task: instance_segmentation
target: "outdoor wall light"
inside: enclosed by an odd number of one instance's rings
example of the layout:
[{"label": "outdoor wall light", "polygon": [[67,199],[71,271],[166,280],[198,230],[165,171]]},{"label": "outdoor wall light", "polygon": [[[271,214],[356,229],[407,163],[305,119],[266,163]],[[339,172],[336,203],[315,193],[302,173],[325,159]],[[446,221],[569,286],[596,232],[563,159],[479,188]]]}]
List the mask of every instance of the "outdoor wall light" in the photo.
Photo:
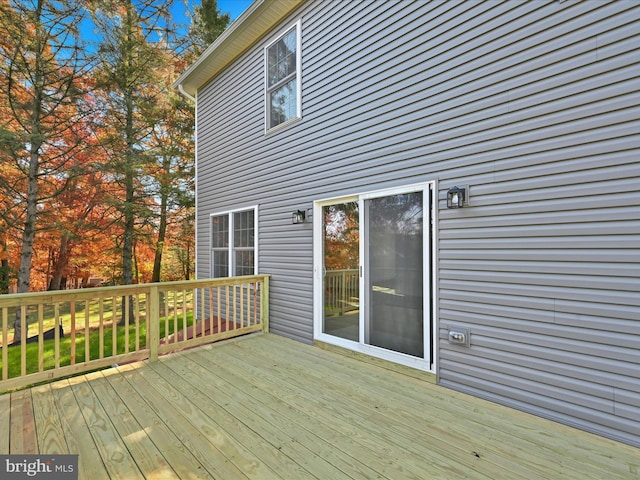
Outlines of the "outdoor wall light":
[{"label": "outdoor wall light", "polygon": [[296,210],[292,215],[292,222],[293,224],[297,224],[304,223],[306,215],[305,216],[305,211],[301,210]]},{"label": "outdoor wall light", "polygon": [[462,208],[465,204],[467,188],[461,188],[454,186],[447,191],[447,208]]}]

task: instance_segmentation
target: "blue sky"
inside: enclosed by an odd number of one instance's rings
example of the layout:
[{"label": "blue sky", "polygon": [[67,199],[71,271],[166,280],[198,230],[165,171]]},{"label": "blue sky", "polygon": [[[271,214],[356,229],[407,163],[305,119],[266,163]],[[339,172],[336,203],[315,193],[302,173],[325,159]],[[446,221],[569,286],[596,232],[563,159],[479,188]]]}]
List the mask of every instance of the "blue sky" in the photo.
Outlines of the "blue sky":
[{"label": "blue sky", "polygon": [[222,13],[230,13],[232,20],[236,19],[240,14],[244,12],[253,1],[254,0],[218,0],[218,10]]},{"label": "blue sky", "polygon": [[[254,0],[217,0],[218,7],[218,11],[222,13],[229,13],[232,21],[239,17],[251,4]],[[185,15],[186,11],[186,4],[188,4],[189,10],[193,12],[193,7],[201,4],[201,0],[175,0],[171,9],[174,23],[182,24],[185,28],[190,23],[189,18]],[[93,32],[94,27],[90,20],[86,19],[81,25],[82,36],[88,41],[95,42],[96,38]]]},{"label": "blue sky", "polygon": [[[235,20],[251,4],[253,0],[217,0],[218,10],[222,13],[230,13],[231,20]],[[185,7],[184,0],[175,0],[173,10],[175,17],[175,21],[183,22],[187,23],[188,21],[184,16]],[[189,5],[190,10],[193,10],[193,6],[201,4],[200,0],[187,0]]]}]

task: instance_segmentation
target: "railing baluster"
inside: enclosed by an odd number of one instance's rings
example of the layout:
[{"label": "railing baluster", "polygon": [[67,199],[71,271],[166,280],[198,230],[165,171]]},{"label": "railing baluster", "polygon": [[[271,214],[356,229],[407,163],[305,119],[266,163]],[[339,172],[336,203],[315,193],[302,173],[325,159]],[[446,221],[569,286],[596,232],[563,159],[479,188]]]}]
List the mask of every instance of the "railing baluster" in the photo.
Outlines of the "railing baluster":
[{"label": "railing baluster", "polygon": [[3,306],[2,311],[2,379],[5,380],[8,378],[8,308]]},{"label": "railing baluster", "polygon": [[232,310],[233,314],[234,328],[238,328],[237,314],[238,310],[237,301],[237,287],[234,283],[231,288],[232,288]]},{"label": "railing baluster", "polygon": [[130,302],[133,298],[130,296],[126,296],[125,322],[124,323],[124,353],[129,353],[129,333],[130,317],[129,313],[130,309]]},{"label": "railing baluster", "polygon": [[170,310],[169,291],[165,291],[163,296],[164,310],[164,338],[166,342],[169,335],[169,326]]},{"label": "railing baluster", "polygon": [[[192,303],[192,313],[193,311],[192,325],[194,325],[194,329],[197,323],[201,323],[201,331],[199,336],[202,337],[206,336],[207,327],[204,315],[205,315],[205,304],[204,300],[205,296],[205,291],[204,287],[199,290],[196,288],[194,288],[191,301]],[[197,313],[198,305],[200,305],[200,314]],[[200,295],[203,300],[198,303]]]},{"label": "railing baluster", "polygon": [[177,300],[177,290],[173,290],[173,311],[174,317],[173,315],[174,321],[173,329],[174,337],[174,341],[177,341],[177,334],[179,329],[178,324]]},{"label": "railing baluster", "polygon": [[[117,314],[117,307],[118,303],[115,296],[113,297],[112,304],[112,312],[111,316],[112,328],[112,351],[111,355],[115,357],[117,354],[117,327],[118,323]],[[127,299],[128,297],[125,296],[122,300],[121,305],[123,311],[121,312],[124,316],[126,308],[127,304],[128,306]]]},{"label": "railing baluster", "polygon": [[258,325],[258,290],[259,282],[257,281],[254,283],[253,300],[254,309],[253,314],[253,319],[254,325]]},{"label": "railing baluster", "polygon": [[159,344],[160,340],[159,333],[159,328],[160,322],[159,318],[160,310],[160,299],[159,290],[157,285],[151,285],[149,293],[147,297],[147,346],[149,349],[149,357],[150,361],[157,361],[158,357]]},{"label": "railing baluster", "polygon": [[218,333],[222,332],[221,331],[221,290],[220,286],[216,286],[217,296],[217,321]]},{"label": "railing baluster", "polygon": [[[213,287],[209,286],[208,288],[209,298],[209,319],[208,317],[210,328],[210,333],[213,334],[214,332],[214,323],[213,302]],[[203,299],[203,303],[204,305],[204,301]]]},{"label": "railing baluster", "polygon": [[44,327],[43,325],[44,321],[44,309],[42,304],[39,304],[38,307],[38,371],[40,372],[44,371],[44,341],[43,337]]},{"label": "railing baluster", "polygon": [[182,289],[182,298],[181,305],[182,309],[183,327],[183,338],[185,341],[188,337],[187,326],[187,307],[186,294],[186,290]]},{"label": "railing baluster", "polygon": [[[60,368],[60,333],[59,329],[60,321],[60,305],[57,301],[54,306],[54,316],[55,320],[54,325],[54,363],[56,369]],[[43,305],[39,305],[40,308]]]},{"label": "railing baluster", "polygon": [[73,365],[76,363],[76,301],[71,301],[70,306],[70,364]]},{"label": "railing baluster", "polygon": [[[135,324],[135,351],[139,350],[140,325],[140,294],[136,294],[135,313],[135,320],[134,318]],[[129,350],[129,342],[127,342],[127,353]]]},{"label": "railing baluster", "polygon": [[264,332],[269,332],[269,301],[268,303],[269,295],[269,277],[265,276],[262,281],[262,287],[260,291],[260,312],[262,328]]},{"label": "railing baluster", "polygon": [[231,321],[230,312],[230,301],[229,284],[225,285],[225,299],[226,307],[225,318],[227,322],[227,328],[228,330],[236,328],[235,327]]},{"label": "railing baluster", "polygon": [[28,323],[27,320],[27,305],[25,305],[20,308],[20,314],[21,336],[20,340],[21,356],[21,374],[22,376],[26,375],[26,343]]},{"label": "railing baluster", "polygon": [[99,359],[104,359],[104,301],[102,297],[99,300]]},{"label": "railing baluster", "polygon": [[91,358],[90,345],[90,300],[86,299],[85,302],[85,330],[84,328],[85,334],[85,362],[89,362]]},{"label": "railing baluster", "polygon": [[241,284],[240,287],[240,328],[244,327],[244,284]]}]

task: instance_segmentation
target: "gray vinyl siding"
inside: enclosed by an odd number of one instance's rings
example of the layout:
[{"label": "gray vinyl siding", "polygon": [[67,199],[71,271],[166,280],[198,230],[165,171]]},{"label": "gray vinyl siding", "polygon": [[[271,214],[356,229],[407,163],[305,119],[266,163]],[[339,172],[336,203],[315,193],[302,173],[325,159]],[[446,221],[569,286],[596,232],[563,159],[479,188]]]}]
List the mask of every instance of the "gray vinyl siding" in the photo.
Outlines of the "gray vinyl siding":
[{"label": "gray vinyl siding", "polygon": [[[438,180],[437,249],[437,363],[438,383],[640,446],[640,1],[437,2],[353,1],[309,1],[198,92],[197,264],[199,277],[209,277],[209,214],[259,204],[259,273],[271,273],[270,323],[272,332],[307,342],[313,341],[313,265],[311,224],[291,225],[292,211],[310,208],[315,200],[432,180]],[[302,19],[302,119],[274,132],[264,133],[264,46],[296,20]],[[446,210],[445,190],[454,185],[470,185],[470,206],[459,210]],[[446,330],[451,326],[471,329],[471,347],[449,345]]]}]

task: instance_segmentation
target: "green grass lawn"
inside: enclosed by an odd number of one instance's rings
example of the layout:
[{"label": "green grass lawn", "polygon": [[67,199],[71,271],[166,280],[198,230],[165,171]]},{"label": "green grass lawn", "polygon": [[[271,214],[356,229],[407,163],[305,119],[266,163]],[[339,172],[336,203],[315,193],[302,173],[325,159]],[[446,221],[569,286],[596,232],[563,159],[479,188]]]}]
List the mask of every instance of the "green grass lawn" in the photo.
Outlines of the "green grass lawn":
[{"label": "green grass lawn", "polygon": [[[21,368],[21,347],[16,345],[8,348],[8,377],[12,378],[20,376]],[[38,355],[39,347],[37,342],[26,345],[26,366],[27,374],[38,372]],[[78,325],[75,338],[76,352],[75,364],[85,362],[85,336],[84,325]],[[60,339],[60,366],[71,365],[71,339],[68,331],[65,331],[65,337]],[[44,370],[55,368],[55,339],[43,341],[44,351]],[[89,335],[90,355],[91,360],[99,358],[100,348],[100,331],[94,327]],[[112,357],[113,339],[113,331],[111,327],[105,327],[103,331],[104,357]],[[125,334],[127,329],[123,326],[116,326],[116,336],[117,354],[125,354]],[[136,350],[136,330],[135,325],[129,325],[128,329],[129,333],[129,353]],[[146,322],[142,321],[139,327],[139,343],[140,349],[145,348],[147,333]],[[172,314],[169,318],[167,335],[174,333],[174,318]],[[160,338],[165,337],[165,318],[160,318]],[[187,327],[193,324],[193,312],[188,312],[186,316]],[[181,312],[178,319],[178,329],[183,329],[183,316]],[[2,361],[0,357],[0,371],[2,367]]]}]

